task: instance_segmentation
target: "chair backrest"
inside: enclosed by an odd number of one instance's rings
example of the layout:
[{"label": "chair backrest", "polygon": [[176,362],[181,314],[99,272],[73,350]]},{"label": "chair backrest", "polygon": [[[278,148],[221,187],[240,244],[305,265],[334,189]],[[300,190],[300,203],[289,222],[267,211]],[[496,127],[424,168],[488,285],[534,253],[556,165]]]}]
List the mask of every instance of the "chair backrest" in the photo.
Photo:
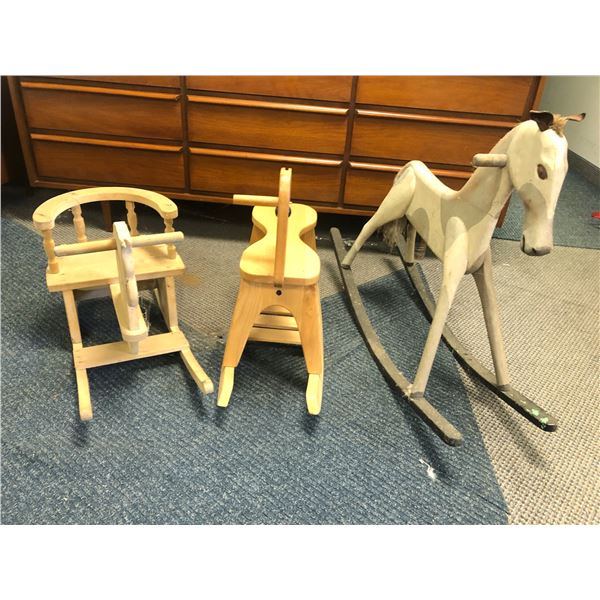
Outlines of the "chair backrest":
[{"label": "chair backrest", "polygon": [[279,189],[277,207],[277,226],[275,256],[274,267],[274,285],[277,287],[283,287],[284,278],[287,241],[288,224],[290,211],[291,185],[291,179],[292,171],[288,168],[282,168],[280,171]]},{"label": "chair backrest", "polygon": [[33,213],[33,223],[37,230],[43,231],[54,227],[56,217],[64,211],[89,203],[101,201],[113,201],[118,200],[146,205],[155,210],[165,219],[175,219],[178,214],[177,206],[173,201],[158,193],[138,188],[118,187],[97,187],[71,191],[54,197],[41,204]]},{"label": "chair backrest", "polygon": [[[96,242],[88,242],[85,230],[85,224],[82,214],[81,205],[101,201],[125,201],[127,208],[127,219],[132,235],[138,236],[137,219],[134,207],[135,203],[143,204],[157,211],[163,218],[166,233],[174,232],[173,221],[177,216],[178,212],[176,204],[161,194],[143,189],[123,187],[98,187],[72,191],[53,197],[42,204],[33,212],[33,222],[36,229],[40,232],[44,239],[44,246],[48,259],[48,268],[51,273],[59,273],[59,264],[56,257],[61,255],[56,252],[52,233],[56,218],[65,211],[71,209],[73,213],[73,219],[78,244],[74,244],[69,245],[70,250],[69,254],[77,254],[87,251],[97,251],[109,248],[95,247]],[[174,245],[168,244],[168,258],[176,258],[176,251]],[[106,240],[105,244],[111,244],[113,240]],[[82,252],[76,251],[80,243]]]},{"label": "chair backrest", "polygon": [[233,203],[243,205],[275,207],[277,216],[277,223],[273,278],[276,287],[282,287],[284,280],[287,240],[288,224],[291,208],[291,185],[292,169],[283,167],[280,170],[279,188],[277,197],[271,196],[266,196],[235,194],[233,197]]}]

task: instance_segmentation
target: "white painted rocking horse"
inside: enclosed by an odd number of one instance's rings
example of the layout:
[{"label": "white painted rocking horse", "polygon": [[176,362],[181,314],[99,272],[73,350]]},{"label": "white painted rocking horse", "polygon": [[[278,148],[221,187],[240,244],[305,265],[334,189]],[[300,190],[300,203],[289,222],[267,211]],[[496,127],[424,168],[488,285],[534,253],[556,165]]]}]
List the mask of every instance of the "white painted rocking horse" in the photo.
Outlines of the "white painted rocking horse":
[{"label": "white painted rocking horse", "polygon": [[[102,187],[73,191],[51,198],[37,208],[33,216],[33,222],[44,238],[44,247],[48,260],[46,279],[49,291],[62,292],[72,344],[78,394],[80,419],[88,421],[93,415],[87,372],[89,368],[174,352],[179,352],[192,377],[205,394],[213,392],[213,384],[196,360],[185,336],[178,326],[174,278],[184,273],[185,267],[173,244],[183,241],[183,233],[174,231],[172,223],[177,214],[177,205],[161,194],[140,189],[120,187]],[[77,301],[109,295],[112,299],[123,341],[87,347],[83,346],[77,311]],[[87,241],[81,204],[118,199],[126,202],[128,227],[125,222],[113,223],[113,237],[105,240]],[[154,290],[169,332],[150,336],[147,325],[139,305],[138,288]],[[134,206],[136,202],[149,206],[158,212],[164,220],[166,232],[152,235],[138,235],[137,218]],[[72,211],[77,243],[54,246],[52,232],[57,216],[68,209]]]},{"label": "white painted rocking horse", "polygon": [[[402,390],[416,404],[422,400],[440,340],[444,334],[447,316],[461,278],[466,274],[474,275],[482,305],[496,374],[488,383],[510,404],[539,426],[551,430],[555,427],[546,413],[511,388],[492,278],[490,242],[500,214],[512,190],[516,190],[524,203],[525,211],[521,247],[528,255],[537,256],[549,253],[553,244],[552,226],[555,208],[567,170],[567,142],[562,131],[568,120],[581,121],[586,115],[559,116],[548,112],[530,111],[531,119],[517,125],[496,144],[489,154],[476,154],[472,165],[478,167],[460,191],[449,189],[420,161],[410,161],[398,172],[391,189],[372,218],[366,223],[348,253],[344,257],[338,230],[331,230],[346,284],[353,285],[348,272],[357,253],[370,236],[380,227],[403,218],[407,223],[405,262],[408,268],[414,263],[416,233],[420,236],[443,265],[443,279],[431,326],[413,384]],[[451,425],[442,435],[448,443],[461,443]],[[440,415],[431,413],[423,416],[431,425]],[[433,408],[427,403],[414,408],[428,410]],[[411,279],[419,274],[413,269],[409,274]]]}]

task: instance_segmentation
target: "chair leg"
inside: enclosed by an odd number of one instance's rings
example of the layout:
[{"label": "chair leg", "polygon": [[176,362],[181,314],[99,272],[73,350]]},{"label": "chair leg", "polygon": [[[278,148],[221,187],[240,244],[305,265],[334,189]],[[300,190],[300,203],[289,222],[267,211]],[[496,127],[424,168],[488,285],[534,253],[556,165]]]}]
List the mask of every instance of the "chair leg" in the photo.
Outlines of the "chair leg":
[{"label": "chair leg", "polygon": [[88,377],[86,369],[81,369],[75,368],[76,377],[78,392],[78,402],[80,419],[83,421],[90,421],[93,417],[93,413],[90,394]]},{"label": "chair leg", "polygon": [[163,315],[163,317],[169,329],[178,328],[178,318],[176,302],[175,282],[174,277],[165,277],[157,280],[157,291],[159,307]]},{"label": "chair leg", "polygon": [[233,386],[234,370],[238,365],[252,328],[261,310],[265,307],[264,293],[264,286],[257,284],[251,284],[242,279],[240,282],[240,286],[227,339],[221,372],[217,402],[218,407],[224,407],[228,405]]},{"label": "chair leg", "polygon": [[[83,422],[93,419],[93,413],[90,394],[88,377],[86,369],[81,369],[75,366],[75,370],[78,393],[78,402],[80,418]],[[74,352],[82,347],[82,340],[75,298],[72,290],[67,290],[63,292],[63,297],[70,335],[72,342]]]},{"label": "chair leg", "polygon": [[75,298],[73,290],[67,290],[62,292],[70,335],[73,344],[82,344],[81,334]]},{"label": "chair leg", "polygon": [[308,412],[313,415],[318,415],[321,409],[324,366],[323,345],[322,317],[320,300],[319,287],[315,284],[298,290],[298,296],[295,303],[296,307],[295,314],[298,325],[306,365],[309,376],[306,391],[306,400]]}]

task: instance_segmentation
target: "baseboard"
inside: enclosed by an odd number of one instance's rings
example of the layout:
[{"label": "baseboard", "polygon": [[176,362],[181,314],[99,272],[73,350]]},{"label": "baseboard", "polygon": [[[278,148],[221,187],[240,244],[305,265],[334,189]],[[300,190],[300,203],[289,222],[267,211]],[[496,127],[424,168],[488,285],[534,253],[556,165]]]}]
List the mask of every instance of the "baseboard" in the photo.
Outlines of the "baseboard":
[{"label": "baseboard", "polygon": [[570,150],[568,152],[568,160],[570,169],[572,169],[576,171],[588,180],[600,188],[600,168],[579,155]]}]

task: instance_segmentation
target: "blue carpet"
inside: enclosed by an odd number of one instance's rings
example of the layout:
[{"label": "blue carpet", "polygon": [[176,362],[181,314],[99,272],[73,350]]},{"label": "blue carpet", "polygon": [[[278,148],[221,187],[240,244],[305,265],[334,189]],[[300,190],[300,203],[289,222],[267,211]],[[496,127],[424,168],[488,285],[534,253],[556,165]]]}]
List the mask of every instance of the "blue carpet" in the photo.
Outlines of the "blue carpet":
[{"label": "blue carpet", "polygon": [[[600,189],[575,171],[569,171],[565,179],[557,205],[555,213],[554,228],[554,241],[555,245],[585,248],[600,248],[600,220],[592,218],[592,211],[600,211]],[[499,239],[514,240],[520,241],[522,235],[523,213],[523,204],[517,193],[513,192],[508,211],[502,227],[495,230],[494,237]]]},{"label": "blue carpet", "polygon": [[[249,344],[238,370],[230,407],[225,412],[215,408],[215,397],[203,398],[178,357],[171,355],[94,369],[89,372],[95,419],[87,425],[77,420],[76,387],[61,295],[47,293],[44,280],[45,262],[40,239],[24,226],[2,219],[2,523],[43,524],[362,523],[506,523],[507,510],[453,359],[445,348],[441,350],[433,371],[427,397],[465,434],[465,445],[453,450],[437,439],[385,382],[363,344],[340,293],[323,301],[326,361],[323,411],[319,418],[307,416],[304,402],[305,370],[300,348]],[[427,329],[426,322],[414,305],[407,282],[398,274],[373,281],[361,288],[372,318],[394,360],[412,377]],[[81,304],[80,315],[85,344],[119,338],[110,300],[100,299]],[[210,339],[182,324],[200,361],[217,384],[223,345]],[[438,479],[428,478],[422,459],[434,467]],[[150,318],[156,332],[160,317],[154,311]]]}]

